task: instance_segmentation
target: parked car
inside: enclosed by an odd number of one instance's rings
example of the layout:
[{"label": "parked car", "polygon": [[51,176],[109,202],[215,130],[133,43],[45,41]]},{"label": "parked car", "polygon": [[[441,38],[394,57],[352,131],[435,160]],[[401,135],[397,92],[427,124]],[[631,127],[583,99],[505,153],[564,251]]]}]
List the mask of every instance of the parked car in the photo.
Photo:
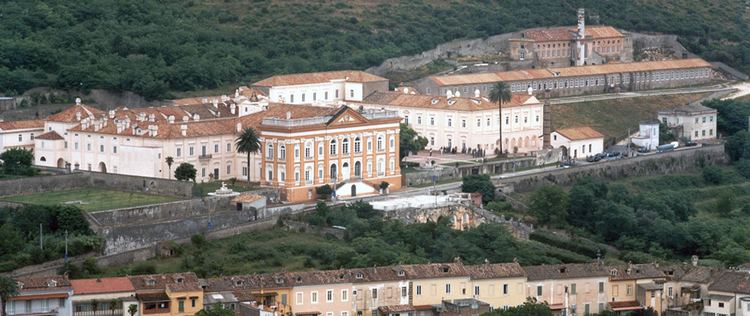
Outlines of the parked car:
[{"label": "parked car", "polygon": [[586,159],[587,162],[597,162],[601,160],[603,158],[599,155],[601,154],[595,154],[597,155],[588,156]]},{"label": "parked car", "polygon": [[697,142],[690,140],[689,140],[684,143],[685,148],[686,147],[690,147],[697,146],[698,144]]},{"label": "parked car", "polygon": [[606,157],[611,158],[620,157],[621,155],[621,153],[619,152],[608,152],[607,154],[606,152]]},{"label": "parked car", "polygon": [[651,151],[647,148],[645,147],[641,147],[638,149],[638,153],[647,153]]}]

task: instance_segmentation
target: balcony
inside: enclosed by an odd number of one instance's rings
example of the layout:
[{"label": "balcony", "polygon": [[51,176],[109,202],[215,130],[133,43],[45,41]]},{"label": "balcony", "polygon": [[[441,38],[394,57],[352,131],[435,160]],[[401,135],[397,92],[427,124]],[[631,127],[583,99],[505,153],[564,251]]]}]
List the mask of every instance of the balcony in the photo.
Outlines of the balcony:
[{"label": "balcony", "polygon": [[123,313],[122,309],[118,308],[117,309],[111,310],[110,309],[93,311],[94,310],[84,311],[75,312],[74,311],[73,316],[119,316],[123,314]]},{"label": "balcony", "polygon": [[198,158],[200,160],[210,160],[212,158],[212,154],[201,154],[203,155],[199,155]]},{"label": "balcony", "polygon": [[57,315],[58,313],[58,308],[45,308],[35,307],[30,310],[25,310],[22,312],[18,311],[10,312],[6,313],[6,315],[19,316],[36,316]]}]

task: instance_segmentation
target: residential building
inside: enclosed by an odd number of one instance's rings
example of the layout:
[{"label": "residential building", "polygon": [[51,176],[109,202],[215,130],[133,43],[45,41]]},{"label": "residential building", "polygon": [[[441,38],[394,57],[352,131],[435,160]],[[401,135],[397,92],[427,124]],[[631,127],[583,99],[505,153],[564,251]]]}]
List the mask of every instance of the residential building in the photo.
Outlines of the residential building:
[{"label": "residential building", "polygon": [[261,136],[262,152],[261,156],[262,166],[261,183],[281,188],[281,199],[294,202],[316,199],[315,188],[326,184],[334,186],[337,197],[351,197],[378,193],[378,187],[383,182],[388,182],[390,191],[401,188],[401,175],[399,163],[399,118],[395,112],[378,110],[354,110],[345,105],[337,108],[302,105],[276,104],[263,113],[263,118],[258,126]]},{"label": "residential building", "polygon": [[[73,316],[131,316],[128,311],[131,305],[138,305],[135,295],[135,290],[129,278],[125,277],[111,277],[109,278],[83,279],[70,281],[74,294],[72,298],[73,310]],[[140,308],[136,312],[133,316],[140,315]]]},{"label": "residential building", "polygon": [[439,263],[412,265],[406,265],[402,266],[410,276],[411,285],[414,292],[411,304],[416,307],[438,305],[442,304],[442,300],[450,300],[470,298],[472,294],[472,281],[470,276],[464,265],[459,262],[452,263]]},{"label": "residential building", "polygon": [[7,303],[5,313],[10,316],[73,316],[72,309],[71,299],[73,292],[70,282],[67,277],[61,276],[51,276],[47,277],[26,277],[16,278],[17,288],[17,295],[11,297]]},{"label": "residential building", "polygon": [[655,150],[659,145],[660,122],[657,120],[652,121],[647,121],[639,123],[639,131],[637,136],[631,138],[631,142],[635,145],[648,151]]},{"label": "residential building", "polygon": [[[251,307],[262,311],[276,313],[279,315],[293,315],[291,279],[289,273],[274,273],[276,274],[258,275],[250,275],[228,276],[215,278],[205,279],[203,283],[203,287],[205,295],[212,295],[210,302],[213,304],[220,303],[229,308],[241,307],[241,304],[250,303]],[[221,295],[221,298],[215,297],[215,293]]]},{"label": "residential building", "polygon": [[586,315],[599,313],[605,309],[608,299],[607,285],[608,281],[608,269],[599,262],[593,263],[549,265],[529,266],[524,268],[527,274],[526,291],[526,296],[534,298],[539,302],[547,302],[553,311],[558,311],[563,315]]},{"label": "residential building", "polygon": [[492,307],[487,303],[473,298],[468,299],[449,300],[444,300],[437,315],[444,316],[478,316],[483,315],[492,311]]},{"label": "residential building", "polygon": [[716,278],[708,287],[708,296],[703,299],[703,316],[709,316],[731,315],[740,316],[745,316],[750,315],[750,273],[739,271],[725,271]]},{"label": "residential building", "polygon": [[388,80],[384,78],[361,71],[349,70],[342,71],[333,71],[282,75],[278,75],[267,78],[252,84],[252,88],[258,89],[269,96],[271,102],[294,104],[335,104],[342,101],[359,101],[375,91],[388,91]]},{"label": "residential building", "polygon": [[573,159],[580,159],[600,153],[604,151],[604,137],[602,134],[590,127],[574,127],[570,128],[559,129],[551,133],[551,144],[553,148],[563,148],[563,156]]},{"label": "residential building", "polygon": [[709,294],[708,288],[715,278],[721,274],[722,270],[718,268],[710,267],[697,266],[697,259],[694,259],[694,265],[679,265],[664,267],[662,270],[667,278],[667,282],[664,283],[664,298],[663,307],[665,308],[667,315],[692,316],[699,316],[703,307],[703,301]]},{"label": "residential building", "polygon": [[446,149],[464,152],[469,149],[480,149],[491,152],[499,147],[499,128],[502,123],[504,150],[511,153],[530,153],[541,149],[542,143],[543,105],[535,96],[527,93],[514,94],[511,100],[503,103],[502,121],[498,109],[498,104],[480,96],[478,91],[471,91],[475,93],[474,97],[461,97],[460,94],[447,96],[422,95],[397,92],[377,92],[370,95],[360,103],[353,103],[367,108],[397,111],[402,120],[429,141],[426,148],[435,150]]},{"label": "residential building", "polygon": [[700,142],[701,141],[715,139],[717,136],[717,110],[702,105],[698,103],[693,103],[681,107],[665,110],[658,111],[658,116],[660,121],[668,126],[676,137]]},{"label": "residential building", "polygon": [[653,309],[657,315],[662,315],[664,308],[663,286],[667,279],[663,272],[659,268],[657,264],[628,264],[627,266],[615,267],[611,267],[609,271],[609,282],[611,289],[609,297],[609,305],[610,309],[617,312],[649,309]]},{"label": "residential building", "polygon": [[[511,263],[488,263],[476,265],[468,265],[464,267],[470,276],[471,282],[470,297],[478,301],[471,302],[471,304],[487,305],[493,309],[499,309],[522,305],[526,300],[526,293],[525,289],[526,279],[526,271],[516,262]],[[462,302],[454,302],[454,304],[459,304]]]},{"label": "residential building", "polygon": [[289,282],[292,287],[292,296],[291,300],[292,308],[295,316],[301,315],[330,316],[350,316],[353,309],[353,301],[358,293],[354,293],[353,288],[351,272],[346,270],[328,270],[326,271],[297,272],[289,273]]},{"label": "residential building", "polygon": [[430,76],[415,82],[415,87],[424,94],[445,96],[447,93],[467,95],[479,89],[481,96],[487,96],[495,83],[504,82],[510,86],[512,93],[525,93],[529,87],[541,91],[549,89],[552,97],[579,95],[678,87],[706,83],[712,79],[711,64],[701,59],[679,59],[677,60],[631,62],[556,68],[542,68],[496,72]]},{"label": "residential building", "polygon": [[395,266],[348,269],[351,273],[353,285],[352,292],[352,297],[353,309],[356,315],[365,316],[371,316],[401,314],[407,314],[415,311],[414,307],[411,303],[411,299],[413,295],[412,290],[409,286],[412,270],[405,266],[397,265]]},{"label": "residential building", "polygon": [[12,148],[18,148],[33,149],[35,136],[41,135],[44,131],[44,121],[40,120],[21,120],[19,121],[0,121],[0,153]]},{"label": "residential building", "polygon": [[195,274],[191,272],[189,273],[179,273],[155,275],[150,275],[128,276],[135,290],[137,300],[139,305],[138,309],[142,316],[148,315],[153,316],[190,316],[194,315],[203,308],[203,291]]}]

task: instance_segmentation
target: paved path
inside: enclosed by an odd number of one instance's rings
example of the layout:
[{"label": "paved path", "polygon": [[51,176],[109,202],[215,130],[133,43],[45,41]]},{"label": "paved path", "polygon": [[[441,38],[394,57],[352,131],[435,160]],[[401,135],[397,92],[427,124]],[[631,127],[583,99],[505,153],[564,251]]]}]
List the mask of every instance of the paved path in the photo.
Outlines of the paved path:
[{"label": "paved path", "polygon": [[737,85],[722,84],[710,86],[669,89],[649,90],[633,92],[614,93],[593,95],[577,96],[557,98],[550,99],[550,104],[562,104],[595,101],[639,97],[651,96],[684,94],[695,93],[715,92],[724,91],[729,91],[733,89],[739,89]]},{"label": "paved path", "polygon": [[741,82],[734,85],[732,85],[732,87],[738,90],[738,91],[724,98],[722,98],[722,100],[733,99],[741,97],[746,95],[750,95],[750,82]]}]

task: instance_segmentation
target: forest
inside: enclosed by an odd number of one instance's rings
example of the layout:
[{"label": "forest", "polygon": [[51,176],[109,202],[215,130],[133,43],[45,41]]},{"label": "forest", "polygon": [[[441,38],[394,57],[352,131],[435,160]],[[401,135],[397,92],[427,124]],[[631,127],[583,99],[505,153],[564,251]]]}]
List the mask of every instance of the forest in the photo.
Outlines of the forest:
[{"label": "forest", "polygon": [[151,99],[170,97],[179,92],[222,89],[230,90],[233,85],[244,84],[272,74],[355,68],[362,69],[377,65],[387,58],[417,53],[454,39],[483,37],[530,27],[574,24],[576,8],[585,7],[593,24],[607,24],[632,31],[674,33],[688,49],[710,60],[722,61],[750,73],[750,21],[743,1],[655,0],[622,1],[616,0],[518,0],[496,1],[479,0],[441,1],[434,0],[388,1],[204,0],[4,0],[0,22],[0,94],[17,95],[35,87],[46,86],[73,91],[87,91],[94,88],[134,92]]}]

